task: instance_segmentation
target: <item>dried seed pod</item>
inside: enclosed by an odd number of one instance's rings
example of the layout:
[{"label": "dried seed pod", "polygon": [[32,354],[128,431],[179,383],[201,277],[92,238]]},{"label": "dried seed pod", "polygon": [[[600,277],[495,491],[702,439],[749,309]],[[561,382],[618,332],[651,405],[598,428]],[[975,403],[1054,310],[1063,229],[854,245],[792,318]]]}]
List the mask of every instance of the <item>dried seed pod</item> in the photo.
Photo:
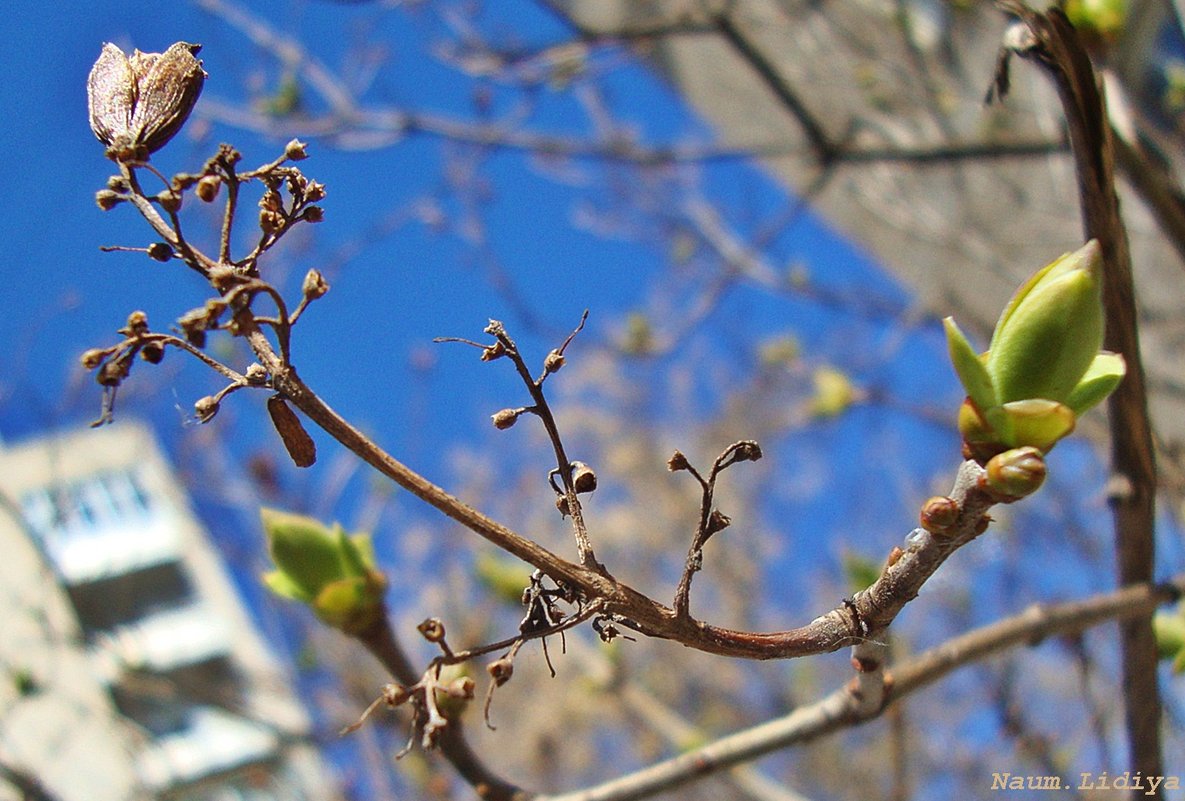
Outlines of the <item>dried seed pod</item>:
[{"label": "dried seed pod", "polygon": [[507,657],[503,657],[490,663],[486,669],[496,686],[502,686],[513,677],[513,661]]},{"label": "dried seed pod", "polygon": [[316,462],[316,451],[315,444],[296,415],[280,395],[274,395],[267,400],[268,411],[272,421],[294,463],[299,467],[309,467]]},{"label": "dried seed pod", "polygon": [[426,640],[430,642],[437,643],[443,641],[445,637],[445,628],[443,622],[437,618],[427,618],[418,625],[417,629]]},{"label": "dried seed pod", "polygon": [[97,368],[103,361],[107,354],[107,350],[96,348],[92,348],[84,352],[80,358],[83,367],[88,370]]},{"label": "dried seed pod", "polygon": [[179,42],[169,47],[164,53],[143,53],[136,49],[129,58],[116,44],[105,44],[88,77],[88,102],[91,127],[97,138],[107,146],[107,156],[118,161],[143,160],[162,147],[177,133],[188,117],[201,91],[206,75],[196,55],[201,45]]},{"label": "dried seed pod", "polygon": [[314,300],[323,296],[328,292],[329,286],[322,273],[318,270],[314,268],[308,271],[302,283],[302,294],[310,300]]},{"label": "dried seed pod", "polygon": [[494,427],[500,430],[505,430],[510,428],[516,423],[521,410],[507,408],[499,411],[491,416]]},{"label": "dried seed pod", "polygon": [[557,350],[552,350],[547,355],[544,362],[544,371],[550,374],[559,371],[564,365],[566,360],[562,353]]},{"label": "dried seed pod", "polygon": [[285,157],[294,161],[302,160],[307,158],[307,145],[297,139],[293,139],[285,147]]},{"label": "dried seed pod", "polygon": [[594,471],[589,466],[582,462],[576,461],[571,464],[572,470],[572,484],[573,488],[577,494],[581,494],[591,492],[595,490],[597,486],[597,479]]},{"label": "dried seed pod", "polygon": [[139,351],[139,355],[143,360],[152,364],[158,364],[163,360],[164,354],[164,346],[156,342],[149,342],[142,346]]},{"label": "dried seed pod", "polygon": [[213,202],[217,198],[220,188],[222,182],[220,177],[215,175],[207,175],[197,181],[195,191],[200,200],[207,203]]},{"label": "dried seed pod", "polygon": [[220,405],[217,399],[212,396],[205,396],[196,401],[194,405],[195,414],[199,422],[203,423],[207,422],[215,416],[219,409]]},{"label": "dried seed pod", "polygon": [[164,242],[157,242],[149,245],[146,251],[148,256],[153,259],[160,262],[167,262],[173,258],[175,254],[171,246]]}]

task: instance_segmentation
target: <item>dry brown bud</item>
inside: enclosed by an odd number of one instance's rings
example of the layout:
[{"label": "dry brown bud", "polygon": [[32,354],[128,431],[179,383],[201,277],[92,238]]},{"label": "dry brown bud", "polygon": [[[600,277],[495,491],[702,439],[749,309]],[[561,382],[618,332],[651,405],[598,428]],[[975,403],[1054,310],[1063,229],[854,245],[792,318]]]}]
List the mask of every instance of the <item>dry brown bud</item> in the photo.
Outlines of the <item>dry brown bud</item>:
[{"label": "dry brown bud", "polygon": [[481,361],[486,362],[495,360],[502,357],[506,354],[506,349],[504,345],[501,341],[496,341],[491,345],[484,348],[481,357]]},{"label": "dry brown bud", "polygon": [[572,463],[572,482],[573,488],[577,494],[581,494],[591,492],[595,490],[597,486],[597,480],[594,470],[582,462],[577,461]]},{"label": "dry brown bud", "polygon": [[101,364],[107,353],[104,349],[93,348],[87,350],[81,355],[80,360],[84,368],[89,370],[97,368]]},{"label": "dry brown bud", "polygon": [[448,695],[454,698],[469,699],[474,698],[475,682],[470,676],[463,676],[453,681],[445,688]]},{"label": "dry brown bud", "polygon": [[182,197],[180,193],[175,192],[171,189],[167,189],[157,194],[155,198],[162,209],[169,213],[175,213],[180,210],[182,203]]},{"label": "dry brown bud", "polygon": [[731,518],[715,508],[710,514],[707,525],[707,529],[706,533],[710,535],[726,528],[731,524]]},{"label": "dry brown bud", "polygon": [[756,442],[750,441],[742,441],[735,446],[734,452],[736,461],[756,461],[761,459],[763,455],[760,447]]},{"label": "dry brown bud", "polygon": [[517,421],[520,414],[519,410],[506,408],[499,411],[491,416],[494,427],[500,430],[505,430],[511,428]]},{"label": "dry brown bud", "polygon": [[408,701],[412,694],[409,689],[397,684],[391,683],[384,685],[382,691],[382,696],[385,703],[392,708],[397,707]]},{"label": "dry brown bud", "polygon": [[107,387],[115,387],[119,386],[123,379],[127,377],[129,369],[127,361],[123,358],[110,360],[102,364],[96,375],[96,381],[101,385]]},{"label": "dry brown bud", "polygon": [[443,622],[437,618],[429,618],[418,624],[417,629],[426,640],[435,643],[441,642],[445,637],[445,628]]},{"label": "dry brown bud", "polygon": [[97,191],[95,198],[96,203],[101,210],[106,211],[110,210],[120,203],[125,201],[126,199],[121,193],[108,189]]},{"label": "dry brown bud", "polygon": [[171,246],[164,242],[156,242],[149,246],[146,251],[148,256],[153,259],[160,262],[169,262],[174,256],[174,252]]},{"label": "dry brown bud", "polygon": [[221,178],[215,175],[207,175],[199,180],[196,185],[195,192],[201,201],[208,203],[212,202],[217,198],[222,183]]},{"label": "dry brown bud", "polygon": [[130,336],[140,336],[148,332],[147,316],[145,312],[137,310],[129,314],[123,332]]},{"label": "dry brown bud", "polygon": [[314,300],[323,296],[328,292],[329,286],[321,272],[314,268],[307,272],[302,284],[302,292],[304,296],[310,300]]},{"label": "dry brown bud", "polygon": [[283,216],[278,212],[265,209],[260,211],[259,223],[261,230],[266,234],[274,234],[283,228],[284,224]]},{"label": "dry brown bud", "polygon": [[689,469],[690,464],[685,455],[677,449],[670,458],[667,463],[668,470],[672,472]]},{"label": "dry brown bud", "polygon": [[322,200],[326,195],[326,191],[324,185],[315,181],[309,181],[306,185],[303,193],[303,197],[306,202],[316,202]]},{"label": "dry brown bud", "polygon": [[303,160],[308,156],[306,148],[306,144],[297,139],[293,139],[285,146],[285,157],[290,160],[295,161]]},{"label": "dry brown bud", "polygon": [[152,364],[159,364],[163,359],[165,349],[163,345],[157,342],[150,342],[143,345],[139,350],[139,354],[142,359]]},{"label": "dry brown bud", "polygon": [[196,401],[194,405],[195,414],[199,422],[204,423],[209,421],[218,412],[220,404],[213,396],[206,396]]},{"label": "dry brown bud", "polygon": [[315,205],[306,207],[301,215],[301,219],[306,222],[313,223],[318,223],[324,221],[324,208]]},{"label": "dry brown bud", "polygon": [[496,686],[502,686],[513,677],[513,664],[510,659],[505,657],[494,661],[489,664],[486,669]]},{"label": "dry brown bud", "polygon": [[169,47],[164,53],[143,53],[136,49],[129,58],[116,44],[105,44],[88,77],[88,103],[91,128],[98,139],[107,146],[107,156],[118,161],[144,160],[167,143],[180,129],[188,117],[200,94],[206,74],[196,56],[201,45],[179,42]]},{"label": "dry brown bud", "polygon": [[263,384],[267,378],[267,371],[260,363],[253,363],[246,368],[245,377],[248,382],[252,384]]},{"label": "dry brown bud", "polygon": [[550,373],[556,372],[564,366],[565,362],[565,357],[557,350],[552,350],[546,357],[544,363],[545,372]]}]

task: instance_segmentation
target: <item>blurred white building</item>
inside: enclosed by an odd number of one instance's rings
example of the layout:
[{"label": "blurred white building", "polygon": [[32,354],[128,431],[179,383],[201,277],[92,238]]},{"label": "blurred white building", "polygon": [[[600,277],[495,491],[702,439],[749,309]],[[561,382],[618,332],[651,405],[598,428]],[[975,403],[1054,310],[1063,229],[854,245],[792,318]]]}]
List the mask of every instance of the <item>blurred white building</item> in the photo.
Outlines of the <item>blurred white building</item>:
[{"label": "blurred white building", "polygon": [[327,769],[306,738],[311,724],[286,674],[259,635],[171,469],[146,428],[122,419],[118,425],[46,437],[0,450],[0,801],[127,801],[164,798],[177,801],[328,801],[336,796]]}]

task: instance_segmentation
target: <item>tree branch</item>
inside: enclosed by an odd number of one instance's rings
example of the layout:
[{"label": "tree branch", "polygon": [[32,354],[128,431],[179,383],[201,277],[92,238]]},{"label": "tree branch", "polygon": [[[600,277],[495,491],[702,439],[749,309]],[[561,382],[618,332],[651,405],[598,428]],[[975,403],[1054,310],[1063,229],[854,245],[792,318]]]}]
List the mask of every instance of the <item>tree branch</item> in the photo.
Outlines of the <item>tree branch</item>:
[{"label": "tree branch", "polygon": [[884,704],[863,709],[853,693],[855,682],[783,717],[747,729],[636,772],[584,790],[551,795],[534,795],[532,801],[632,801],[673,789],[719,771],[781,749],[810,742],[832,732],[860,724],[880,716],[893,703],[936,682],[963,665],[972,664],[1021,644],[1034,645],[1048,637],[1079,632],[1112,619],[1125,620],[1149,615],[1160,605],[1178,600],[1185,591],[1185,573],[1164,584],[1134,586],[1084,600],[1046,607],[1035,605],[1017,615],[954,638],[922,654],[887,673],[884,680]]},{"label": "tree branch", "polygon": [[[1020,2],[1006,0],[1000,7],[1021,19],[1033,37],[1032,45],[1016,52],[1038,64],[1054,82],[1066,117],[1075,161],[1085,238],[1099,240],[1104,259],[1105,347],[1124,356],[1128,375],[1109,399],[1113,490],[1111,498],[1118,560],[1118,577],[1121,587],[1153,580],[1155,563],[1154,539],[1156,468],[1143,365],[1141,361],[1130,252],[1114,184],[1112,135],[1099,82],[1073,27],[1058,8],[1039,15]],[[1157,673],[1157,650],[1150,616],[1128,619],[1121,628],[1123,687],[1132,770],[1151,776],[1164,775],[1160,733],[1161,706]]]}]

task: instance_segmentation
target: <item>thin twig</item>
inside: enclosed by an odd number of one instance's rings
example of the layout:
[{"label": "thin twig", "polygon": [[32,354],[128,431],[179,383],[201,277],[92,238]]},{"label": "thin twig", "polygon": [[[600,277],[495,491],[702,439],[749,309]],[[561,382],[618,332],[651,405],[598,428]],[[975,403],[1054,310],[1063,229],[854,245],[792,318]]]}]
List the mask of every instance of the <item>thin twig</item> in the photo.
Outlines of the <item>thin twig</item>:
[{"label": "thin twig", "polygon": [[[595,570],[604,570],[596,559],[584,519],[581,505],[572,479],[573,463],[568,459],[557,424],[543,390],[543,384],[547,374],[547,369],[539,379],[535,379],[513,340],[499,321],[491,320],[485,331],[501,343],[532,398],[533,404],[529,409],[543,424],[553,448],[557,463],[557,469],[563,485],[567,514],[571,516],[580,564],[584,567]],[[582,329],[587,316],[586,310],[577,327],[561,346],[566,347],[577,333]]]}]

